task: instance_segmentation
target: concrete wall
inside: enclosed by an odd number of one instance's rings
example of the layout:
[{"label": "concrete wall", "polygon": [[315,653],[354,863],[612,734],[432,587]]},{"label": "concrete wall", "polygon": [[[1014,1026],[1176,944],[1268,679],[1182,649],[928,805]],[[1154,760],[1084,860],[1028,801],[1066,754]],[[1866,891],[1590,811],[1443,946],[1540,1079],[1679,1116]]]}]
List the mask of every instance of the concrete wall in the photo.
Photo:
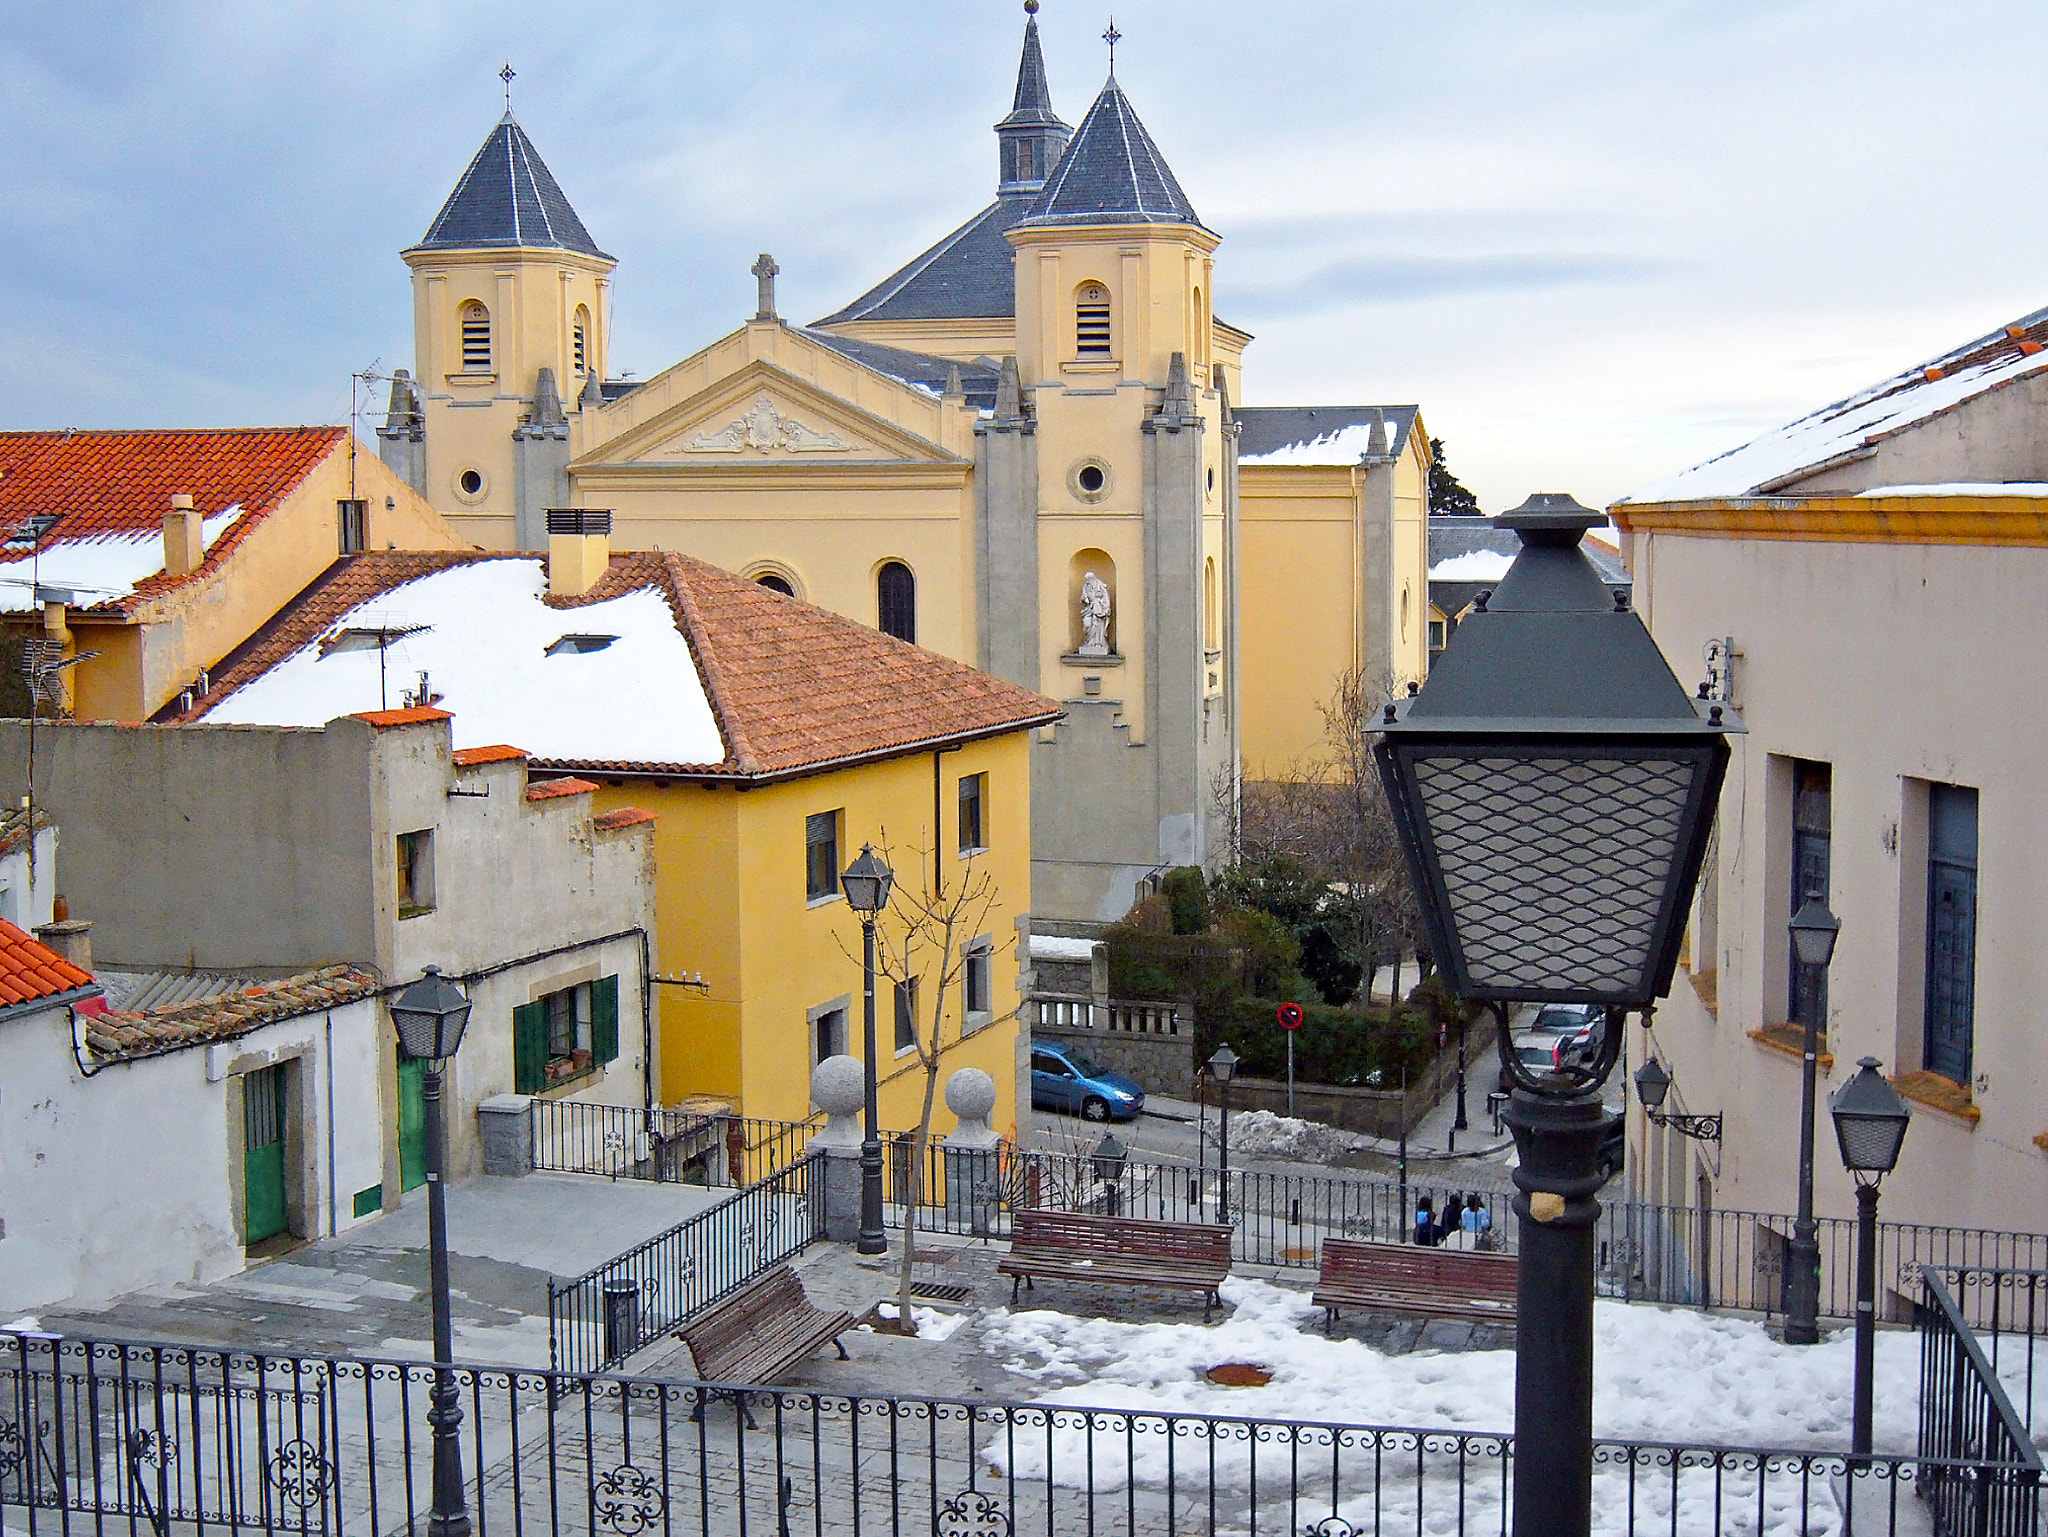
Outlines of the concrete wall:
[{"label": "concrete wall", "polygon": [[380,1182],[383,1159],[377,1065],[380,1038],[390,1029],[381,1003],[368,999],[273,1024],[212,1048],[203,1044],[142,1061],[99,1065],[89,1078],[77,1066],[69,1009],[0,1020],[0,1311],[10,1316],[65,1298],[89,1304],[133,1289],[208,1282],[243,1268],[243,1074],[276,1063],[287,1064],[287,1191],[292,1233],[311,1238],[353,1226],[352,1193]]},{"label": "concrete wall", "polygon": [[[1899,1170],[1884,1183],[1885,1220],[2048,1231],[2048,1182],[2035,1136],[2048,1128],[2048,1081],[2035,1020],[2048,973],[2040,938],[2048,913],[2040,872],[2048,863],[2048,719],[2027,702],[2032,663],[2048,642],[2048,547],[1715,537],[1647,531],[1660,515],[1646,512],[1630,540],[1637,605],[1681,679],[1698,678],[1703,641],[1733,636],[1735,700],[1750,733],[1736,740],[1690,957],[1648,1040],[1674,1077],[1668,1108],[1726,1116],[1720,1145],[1687,1143],[1646,1126],[1633,1108],[1631,1164],[1649,1193],[1691,1204],[1704,1192],[1719,1206],[1790,1213],[1795,1201],[1799,1060],[1750,1036],[1785,1019],[1791,758],[1832,764],[1832,905],[1843,925],[1830,980],[1826,1094],[1868,1053],[1897,1073],[1921,1065],[1926,782],[1977,787],[1980,825],[1972,1118],[1917,1102]],[[1836,1154],[1822,1105],[1816,1203],[1822,1215],[1853,1216],[1853,1190]],[[1629,1071],[1642,1060],[1642,1035],[1631,1030]],[[1958,513],[1956,527],[1980,532],[1984,521]]]},{"label": "concrete wall", "polygon": [[1032,1040],[1064,1043],[1077,1047],[1105,1068],[1125,1074],[1149,1093],[1184,1099],[1191,1097],[1195,1078],[1193,1021],[1184,1019],[1182,1034],[1175,1036],[1146,1035],[1114,1030],[1034,1025],[1031,1031]]}]

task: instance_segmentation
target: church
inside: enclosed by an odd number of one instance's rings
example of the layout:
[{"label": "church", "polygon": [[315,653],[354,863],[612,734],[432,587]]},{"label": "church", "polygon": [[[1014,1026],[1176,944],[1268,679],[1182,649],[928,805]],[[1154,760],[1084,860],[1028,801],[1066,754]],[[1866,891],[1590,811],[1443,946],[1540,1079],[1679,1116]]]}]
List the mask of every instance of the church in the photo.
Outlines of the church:
[{"label": "church", "polygon": [[1206,225],[1123,91],[1112,70],[1077,128],[1055,113],[1031,0],[1011,111],[997,123],[995,201],[834,313],[805,326],[778,314],[772,256],[756,262],[757,311],[734,331],[646,381],[613,379],[605,367],[615,258],[597,243],[508,109],[418,243],[401,253],[413,276],[416,367],[393,381],[381,457],[459,530],[485,549],[544,550],[550,533],[609,533],[611,549],[681,551],[1060,700],[1066,719],[1036,732],[1031,757],[1033,915],[1083,924],[1117,918],[1152,871],[1215,861],[1227,846],[1241,779],[1283,771],[1324,751],[1323,709],[1346,674],[1392,686],[1427,671],[1426,434],[1415,406],[1246,406],[1247,333],[1216,316],[1218,233]]}]

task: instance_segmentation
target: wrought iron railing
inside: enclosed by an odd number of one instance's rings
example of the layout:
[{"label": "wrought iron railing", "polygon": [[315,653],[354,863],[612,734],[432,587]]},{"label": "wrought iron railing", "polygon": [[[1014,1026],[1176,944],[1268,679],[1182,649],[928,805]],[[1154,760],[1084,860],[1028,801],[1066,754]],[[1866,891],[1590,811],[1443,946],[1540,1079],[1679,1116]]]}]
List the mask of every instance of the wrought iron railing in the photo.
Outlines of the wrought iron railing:
[{"label": "wrought iron railing", "polygon": [[573,1279],[548,1284],[550,1361],[558,1371],[587,1372],[610,1368],[687,1317],[732,1293],[763,1272],[796,1255],[826,1233],[821,1159],[806,1157]]},{"label": "wrought iron railing", "polygon": [[1922,1299],[1917,1314],[1921,1351],[1918,1451],[1931,1462],[1918,1473],[1917,1486],[1939,1532],[1964,1537],[2036,1537],[2040,1512],[2042,1465],[2040,1456],[1964,1315],[1933,1266],[1922,1270]]},{"label": "wrought iron railing", "polygon": [[[1514,1477],[1513,1438],[1503,1433],[770,1389],[744,1395],[687,1382],[459,1367],[464,1498],[478,1537],[649,1537],[826,1537],[1064,1537],[1362,1537],[1365,1533],[1506,1534]],[[425,1531],[432,1495],[428,1397],[434,1370],[424,1363],[274,1356],[207,1349],[0,1336],[0,1501],[7,1529],[50,1532],[222,1527],[340,1537]],[[1604,1533],[1680,1534],[1841,1532],[1845,1487],[1856,1489],[1855,1531],[1873,1536],[1922,1530],[1913,1488],[2015,1488],[2027,1464],[1882,1455],[1854,1467],[1841,1451],[1727,1448],[1606,1440],[1594,1448],[1594,1527]]]},{"label": "wrought iron railing", "polygon": [[1950,1266],[1930,1266],[1975,1334],[2030,1437],[2038,1420],[2048,1424],[2048,1338],[2048,1270]]},{"label": "wrought iron railing", "polygon": [[582,1102],[577,1100],[535,1098],[530,1102],[533,1168],[538,1171],[589,1174],[629,1179],[735,1187],[753,1183],[801,1159],[821,1122],[794,1122]]}]

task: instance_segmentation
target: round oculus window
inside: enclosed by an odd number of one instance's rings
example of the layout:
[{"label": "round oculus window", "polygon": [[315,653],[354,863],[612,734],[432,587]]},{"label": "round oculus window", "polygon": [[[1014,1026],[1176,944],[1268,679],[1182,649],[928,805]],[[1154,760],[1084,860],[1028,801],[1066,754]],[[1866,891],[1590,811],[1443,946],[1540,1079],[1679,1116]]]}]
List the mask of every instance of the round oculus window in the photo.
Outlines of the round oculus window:
[{"label": "round oculus window", "polygon": [[1090,464],[1082,467],[1077,474],[1077,482],[1083,491],[1092,495],[1101,492],[1106,483],[1106,475],[1099,465]]},{"label": "round oculus window", "polygon": [[484,487],[484,480],[481,473],[474,469],[466,469],[458,476],[458,485],[464,494],[470,496],[480,495]]}]

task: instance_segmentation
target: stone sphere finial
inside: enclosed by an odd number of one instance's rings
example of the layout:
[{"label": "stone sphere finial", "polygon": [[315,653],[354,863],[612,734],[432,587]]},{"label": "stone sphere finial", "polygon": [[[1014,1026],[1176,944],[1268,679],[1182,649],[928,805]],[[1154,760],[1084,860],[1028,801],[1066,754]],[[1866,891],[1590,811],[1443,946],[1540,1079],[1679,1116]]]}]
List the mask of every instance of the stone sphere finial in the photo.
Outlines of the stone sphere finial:
[{"label": "stone sphere finial", "polygon": [[994,1081],[988,1073],[976,1068],[963,1068],[950,1075],[945,1086],[945,1101],[958,1120],[957,1129],[945,1139],[947,1147],[964,1148],[993,1146],[999,1139],[988,1122],[997,1102],[997,1093]]},{"label": "stone sphere finial", "polygon": [[812,1139],[811,1146],[829,1150],[858,1148],[861,1138],[856,1116],[865,1103],[865,1076],[861,1061],[849,1055],[836,1055],[819,1062],[811,1075],[811,1099],[827,1116],[827,1125]]}]

